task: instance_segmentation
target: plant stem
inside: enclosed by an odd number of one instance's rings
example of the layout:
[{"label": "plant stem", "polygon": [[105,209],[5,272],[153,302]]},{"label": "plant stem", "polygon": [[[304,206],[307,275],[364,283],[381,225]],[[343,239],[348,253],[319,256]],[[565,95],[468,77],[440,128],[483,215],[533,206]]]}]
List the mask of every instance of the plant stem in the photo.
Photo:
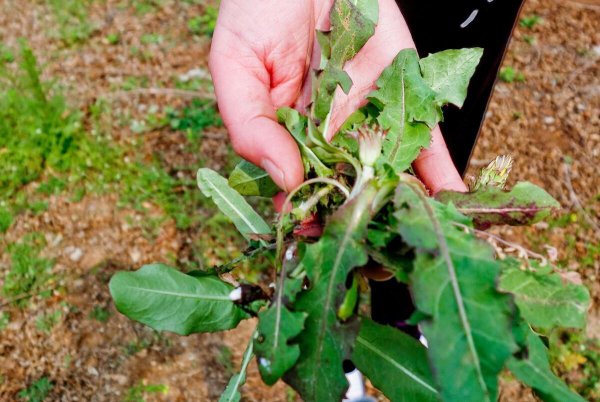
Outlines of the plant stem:
[{"label": "plant stem", "polygon": [[245,252],[241,256],[234,259],[222,265],[216,266],[214,268],[217,274],[222,274],[227,273],[233,270],[237,264],[245,260],[250,259],[259,254],[263,253],[267,251],[276,249],[276,243],[270,243],[265,246],[254,249],[249,250]]},{"label": "plant stem", "polygon": [[289,212],[286,212],[286,208],[298,191],[306,186],[318,183],[322,183],[332,185],[340,189],[346,198],[348,198],[350,194],[348,189],[336,180],[329,178],[314,178],[306,181],[301,184],[289,193],[283,204],[277,227],[277,238],[276,242],[277,246],[276,250],[276,259],[275,264],[277,273],[281,268],[283,252],[283,218]]}]

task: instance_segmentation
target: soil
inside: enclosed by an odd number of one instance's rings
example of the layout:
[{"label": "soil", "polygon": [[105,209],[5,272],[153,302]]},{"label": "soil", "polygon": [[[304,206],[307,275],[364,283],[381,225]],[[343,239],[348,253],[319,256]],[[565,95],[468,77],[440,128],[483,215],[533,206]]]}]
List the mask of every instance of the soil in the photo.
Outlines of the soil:
[{"label": "soil", "polygon": [[[138,222],[163,213],[150,203],[146,214],[117,205],[118,195],[88,196],[76,203],[67,196],[51,196],[48,210],[38,215],[20,214],[4,237],[8,244],[33,231],[44,233],[47,245],[42,256],[55,259],[51,298],[34,297],[25,310],[0,301],[1,309],[10,313],[10,325],[0,332],[0,401],[18,400],[17,393],[45,375],[54,383],[47,401],[120,401],[138,385],[163,384],[169,388],[163,393],[145,392],[146,401],[216,401],[239,362],[255,323],[249,320],[230,332],[183,337],[156,333],[119,315],[112,304],[107,286],[110,276],[118,269],[131,269],[149,262],[171,262],[190,253],[189,245],[197,234],[177,230],[173,221],[166,221],[153,236],[148,236]],[[525,82],[498,82],[468,174],[473,175],[497,155],[510,154],[516,159],[511,181],[528,180],[540,185],[581,218],[582,225],[559,227],[540,225],[529,229],[497,229],[500,235],[543,249],[543,244],[556,248],[559,260],[569,258],[569,269],[577,271],[595,298],[587,331],[590,338],[600,338],[600,260],[585,265],[581,262],[588,244],[597,245],[600,240],[600,95],[600,1],[528,0],[522,14],[539,14],[544,21],[531,29],[518,27],[504,64],[524,74]],[[68,48],[55,38],[56,24],[44,2],[34,1],[0,0],[0,40],[10,46],[25,36],[44,66],[44,77],[62,82],[73,105],[87,111],[97,98],[105,99],[123,115],[141,116],[152,106],[180,106],[189,99],[185,91],[154,91],[150,88],[175,88],[176,77],[195,69],[206,72],[209,38],[191,35],[186,27],[190,17],[201,14],[204,6],[178,1],[152,2],[159,5],[150,13],[141,14],[135,10],[134,1],[109,0],[90,3],[90,17],[97,29],[85,43]],[[157,153],[172,167],[196,162],[195,156],[181,151],[179,133],[161,131],[147,134],[143,151],[149,155]],[[295,397],[281,381],[273,387],[263,385],[254,362],[249,370],[243,401],[294,401]],[[203,161],[215,168],[226,167],[229,154],[225,129],[209,129],[199,151]],[[500,399],[504,401],[535,401],[530,391],[507,380]],[[35,319],[58,309],[61,313],[58,323],[47,331],[40,331]],[[145,80],[145,89],[128,93],[119,90],[131,76]],[[115,142],[130,142],[134,134],[127,128],[114,126],[112,131]],[[164,43],[143,44],[139,39],[148,32],[164,36]],[[3,276],[10,263],[7,253],[0,249],[0,270]],[[99,307],[111,313],[104,322],[90,318]],[[121,37],[119,44],[107,46],[105,37],[117,31]],[[526,35],[536,38],[533,46],[525,42]],[[575,240],[567,245],[564,241],[569,235]],[[144,53],[131,55],[134,47]]]}]

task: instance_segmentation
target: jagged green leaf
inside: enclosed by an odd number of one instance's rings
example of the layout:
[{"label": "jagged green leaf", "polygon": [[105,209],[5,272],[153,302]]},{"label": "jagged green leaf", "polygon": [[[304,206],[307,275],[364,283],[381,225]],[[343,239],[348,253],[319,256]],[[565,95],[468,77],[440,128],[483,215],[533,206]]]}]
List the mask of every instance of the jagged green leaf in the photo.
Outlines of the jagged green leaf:
[{"label": "jagged green leaf", "polygon": [[133,272],[119,272],[113,276],[109,284],[109,288],[117,309],[126,316],[158,330],[171,331],[185,336],[191,333],[220,331],[235,328],[242,319],[248,318],[246,313],[228,298],[233,287],[214,276],[209,275],[194,277],[162,264],[151,264]]},{"label": "jagged green leaf", "polygon": [[[496,288],[500,267],[490,246],[451,224],[450,220],[456,213],[437,201],[427,198],[411,185],[399,184],[395,200],[397,211],[394,215],[398,221],[398,229],[407,243],[418,249],[411,278],[412,282],[411,291],[418,311],[428,317],[419,324],[429,344],[428,352],[437,384],[443,400],[478,401],[494,401],[497,393],[497,377],[507,360],[517,348],[511,330],[514,319],[514,309],[510,296],[500,293]],[[423,241],[427,236],[434,236],[436,241]],[[410,236],[403,235],[410,231],[415,232]],[[419,223],[429,220],[431,225]]]},{"label": "jagged green leaf", "polygon": [[336,0],[330,12],[331,30],[328,34],[319,33],[318,38],[320,45],[323,50],[322,55],[321,71],[318,76],[313,97],[313,117],[324,122],[329,113],[335,90],[338,84],[348,93],[352,83],[349,76],[343,70],[344,64],[355,56],[373,34],[377,23],[379,10],[377,0]]},{"label": "jagged green leaf", "polygon": [[523,358],[512,357],[507,364],[508,369],[521,381],[532,388],[545,402],[584,402],[585,400],[567,387],[562,380],[555,376],[550,367],[547,354],[547,349],[543,342],[534,332],[527,328],[527,352]]},{"label": "jagged green leaf", "polygon": [[255,347],[258,360],[258,367],[263,381],[268,385],[272,385],[287,371],[292,367],[297,360],[300,354],[300,347],[296,344],[288,344],[288,342],[302,331],[306,314],[302,312],[293,312],[280,302],[271,306],[270,308],[259,313],[258,337],[255,340]]},{"label": "jagged green leaf", "polygon": [[363,265],[368,261],[364,243],[370,214],[370,205],[376,194],[376,190],[373,184],[369,184],[349,202],[338,209],[330,218],[319,241],[307,246],[302,262],[305,267],[310,284],[309,289],[299,294],[295,303],[295,309],[308,313],[304,330],[298,338],[300,349],[300,356],[294,368],[285,375],[286,381],[295,388],[306,402],[334,401],[341,399],[347,387],[347,383],[342,366],[343,361],[350,357],[351,348],[358,330],[358,320],[352,319],[342,322],[338,320],[337,312],[344,299],[346,277],[353,268]]},{"label": "jagged green leaf", "polygon": [[363,318],[352,356],[352,361],[363,374],[380,390],[391,400],[395,402],[418,402],[439,401],[440,397],[435,385],[428,363],[426,348],[419,342],[405,333],[389,326],[379,324]]},{"label": "jagged green leaf", "polygon": [[273,181],[267,172],[253,164],[243,159],[235,168],[230,175],[228,181],[229,186],[242,195],[247,196],[251,196],[272,197],[281,191]]},{"label": "jagged green leaf", "polygon": [[292,311],[287,307],[293,304],[297,295],[302,289],[302,279],[287,277],[290,272],[298,269],[301,264],[298,258],[294,255],[296,248],[293,244],[287,251],[279,276],[276,293],[270,308],[259,313],[259,323],[257,329],[257,335],[254,341],[256,354],[258,359],[258,368],[264,382],[269,385],[273,384],[287,371],[294,365],[300,354],[299,345],[291,343],[291,339],[297,336],[304,327],[305,313]]},{"label": "jagged green leaf", "polygon": [[391,65],[384,70],[377,81],[377,89],[369,95],[369,100],[381,110],[377,120],[384,130],[389,130],[384,142],[382,160],[390,164],[398,174],[408,169],[423,147],[428,147],[431,138],[430,131],[441,119],[441,110],[436,103],[436,94],[423,79],[421,75],[418,56],[414,49],[407,49],[400,52],[393,61]]},{"label": "jagged green leaf", "polygon": [[493,187],[483,187],[472,193],[463,193],[452,191],[442,191],[436,195],[437,199],[445,203],[452,202],[460,212],[473,218],[474,222],[477,226],[486,228],[492,225],[529,225],[545,218],[552,212],[560,208],[560,204],[544,190],[529,182],[518,182],[509,192]]},{"label": "jagged green leaf", "polygon": [[555,327],[576,328],[582,328],[585,324],[586,316],[590,301],[589,292],[585,286],[568,283],[564,283],[560,275],[553,273],[543,273],[535,271],[520,269],[520,262],[512,259],[502,260],[503,270],[499,287],[502,290],[513,294],[517,305],[523,318],[531,325],[537,328],[548,330]]},{"label": "jagged green leaf", "polygon": [[220,398],[218,402],[239,402],[241,398],[240,388],[245,384],[246,378],[246,372],[249,364],[251,360],[254,355],[253,348],[253,343],[252,339],[251,339],[244,353],[240,370],[240,372],[234,375],[230,380],[226,388]]},{"label": "jagged green leaf", "polygon": [[465,49],[450,49],[432,54],[427,57],[420,60],[420,64],[423,77],[427,83],[436,93],[436,102],[440,106],[450,103],[461,108],[467,95],[469,82],[483,54],[483,49],[479,48],[467,48]]},{"label": "jagged green leaf", "polygon": [[226,179],[213,170],[206,168],[198,169],[197,178],[198,185],[204,195],[212,199],[216,205],[234,224],[240,233],[246,237],[251,234],[267,234],[271,232],[269,225],[262,219],[239,193],[230,187]]}]

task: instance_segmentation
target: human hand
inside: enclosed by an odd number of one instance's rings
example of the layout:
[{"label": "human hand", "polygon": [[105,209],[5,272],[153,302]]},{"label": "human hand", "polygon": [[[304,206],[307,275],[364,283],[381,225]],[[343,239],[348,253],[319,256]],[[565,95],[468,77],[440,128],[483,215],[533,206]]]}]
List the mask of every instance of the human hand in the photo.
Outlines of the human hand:
[{"label": "human hand", "polygon": [[[289,192],[304,180],[304,171],[299,151],[294,140],[277,121],[276,109],[288,105],[304,112],[310,101],[311,88],[308,73],[310,68],[315,68],[321,58],[314,30],[329,30],[329,12],[334,0],[222,0],[217,24],[213,38],[209,63],[221,114],[229,132],[234,150],[240,155],[268,172],[279,187]],[[379,22],[374,35],[353,59],[346,63],[345,69],[354,82],[348,96],[338,88],[334,98],[334,107],[328,139],[334,134],[350,114],[366,103],[366,97],[374,88],[375,81],[400,50],[414,45],[407,26],[394,0],[380,0]],[[417,173],[433,193],[443,189],[467,190],[450,158],[440,131],[436,128],[432,134],[432,145],[426,149],[414,164]]]}]

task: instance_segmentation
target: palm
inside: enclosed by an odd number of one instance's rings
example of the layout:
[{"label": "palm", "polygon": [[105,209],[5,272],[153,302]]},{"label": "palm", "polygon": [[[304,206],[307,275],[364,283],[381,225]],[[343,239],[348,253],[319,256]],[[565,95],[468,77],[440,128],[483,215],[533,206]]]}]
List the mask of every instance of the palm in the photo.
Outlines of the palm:
[{"label": "palm", "polygon": [[[244,158],[266,169],[280,187],[289,191],[303,181],[304,174],[297,146],[293,140],[277,122],[275,110],[283,106],[294,106],[302,111],[310,102],[310,81],[307,73],[319,63],[320,55],[314,30],[329,30],[329,11],[334,0],[222,0],[219,18],[211,49],[210,64],[221,114],[230,133],[233,147]],[[347,96],[339,88],[335,95],[329,138],[351,113],[364,104],[366,95],[371,91],[378,76],[401,49],[414,46],[410,34],[394,0],[379,0],[380,16],[375,34],[354,58],[346,64],[345,69],[353,80],[353,87]]]}]

